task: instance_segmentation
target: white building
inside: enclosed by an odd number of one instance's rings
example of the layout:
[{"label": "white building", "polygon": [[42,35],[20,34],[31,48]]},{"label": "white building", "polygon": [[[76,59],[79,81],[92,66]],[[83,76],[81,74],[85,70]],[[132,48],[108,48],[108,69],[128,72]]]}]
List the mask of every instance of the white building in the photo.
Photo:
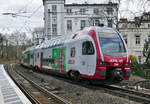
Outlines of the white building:
[{"label": "white building", "polygon": [[110,27],[116,27],[118,16],[118,4],[116,3],[109,2],[106,4],[89,4],[86,2],[83,4],[74,4],[76,3],[70,4],[65,4],[65,0],[43,0],[44,10],[44,18],[45,22],[44,27],[45,35],[46,35],[48,39],[54,36],[70,34],[83,29],[83,28],[87,26],[91,26],[96,25],[103,24]]},{"label": "white building", "polygon": [[145,13],[141,16],[139,17],[135,17],[134,21],[129,21],[126,19],[121,19],[118,26],[119,28],[119,30],[127,44],[129,50],[129,54],[137,57],[137,58],[139,62],[139,63],[143,63],[145,60],[144,56],[143,58],[143,53],[142,53],[145,41],[146,40],[148,40],[150,43],[150,11],[149,13]]}]

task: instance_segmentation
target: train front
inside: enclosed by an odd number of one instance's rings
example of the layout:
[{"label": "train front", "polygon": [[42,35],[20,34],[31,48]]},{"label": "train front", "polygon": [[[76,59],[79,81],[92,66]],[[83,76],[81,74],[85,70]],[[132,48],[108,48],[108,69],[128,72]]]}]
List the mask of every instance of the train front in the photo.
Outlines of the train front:
[{"label": "train front", "polygon": [[105,79],[112,82],[119,82],[123,80],[128,80],[130,76],[130,65],[129,67],[130,60],[128,54],[128,53],[126,45],[121,36],[118,32],[111,28],[100,28],[96,29],[97,38],[99,45],[99,54],[97,54],[98,58],[97,59],[97,68],[95,69],[99,70],[99,74],[102,79]]}]

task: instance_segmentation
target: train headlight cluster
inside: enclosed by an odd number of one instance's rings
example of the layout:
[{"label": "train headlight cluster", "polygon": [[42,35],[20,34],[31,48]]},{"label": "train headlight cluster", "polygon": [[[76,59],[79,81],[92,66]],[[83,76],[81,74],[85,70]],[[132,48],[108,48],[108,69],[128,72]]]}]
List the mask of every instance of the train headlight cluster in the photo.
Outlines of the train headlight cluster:
[{"label": "train headlight cluster", "polygon": [[101,62],[98,64],[103,65],[109,65],[109,63],[105,62]]}]

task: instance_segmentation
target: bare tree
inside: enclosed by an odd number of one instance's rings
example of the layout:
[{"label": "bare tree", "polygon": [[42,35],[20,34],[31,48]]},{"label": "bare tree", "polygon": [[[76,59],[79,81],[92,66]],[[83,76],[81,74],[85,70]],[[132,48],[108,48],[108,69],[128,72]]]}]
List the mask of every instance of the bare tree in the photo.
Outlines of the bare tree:
[{"label": "bare tree", "polygon": [[143,55],[146,59],[146,62],[145,60],[146,64],[149,64],[150,62],[150,46],[149,41],[145,41],[144,47],[143,50]]},{"label": "bare tree", "polygon": [[4,42],[5,38],[0,32],[0,57],[3,58],[4,56],[3,49],[4,51]]},{"label": "bare tree", "polygon": [[27,48],[28,42],[29,39],[28,39],[26,34],[25,33],[21,33],[17,31],[13,33],[9,36],[9,44],[16,48],[16,50],[14,50],[12,54],[14,54],[16,59],[18,59],[20,56],[21,51],[25,50],[26,46]]}]

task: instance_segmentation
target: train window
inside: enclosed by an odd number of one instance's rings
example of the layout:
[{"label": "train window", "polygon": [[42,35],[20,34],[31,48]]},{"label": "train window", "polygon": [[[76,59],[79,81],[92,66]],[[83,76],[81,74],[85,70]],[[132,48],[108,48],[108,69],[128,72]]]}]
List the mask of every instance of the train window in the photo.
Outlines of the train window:
[{"label": "train window", "polygon": [[33,58],[33,54],[31,54],[31,58]]},{"label": "train window", "polygon": [[38,59],[39,57],[39,52],[37,55]]},{"label": "train window", "polygon": [[94,49],[93,45],[91,41],[85,41],[84,43],[83,41],[82,48],[82,54],[85,55],[90,55],[94,54]]},{"label": "train window", "polygon": [[50,63],[53,64],[55,63],[55,60],[54,59],[50,59]]},{"label": "train window", "polygon": [[72,48],[71,49],[71,54],[70,55],[71,57],[75,57],[75,47],[74,47]]}]

